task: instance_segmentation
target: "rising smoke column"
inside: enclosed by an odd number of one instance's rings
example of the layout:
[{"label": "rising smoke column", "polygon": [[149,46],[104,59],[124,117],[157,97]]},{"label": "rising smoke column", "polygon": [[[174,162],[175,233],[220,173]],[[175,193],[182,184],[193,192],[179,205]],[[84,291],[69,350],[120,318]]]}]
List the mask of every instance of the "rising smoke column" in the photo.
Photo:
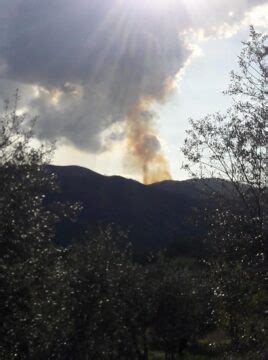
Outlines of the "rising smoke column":
[{"label": "rising smoke column", "polygon": [[171,176],[167,159],[163,155],[160,141],[158,137],[155,123],[156,115],[153,111],[149,110],[152,102],[152,98],[144,98],[131,108],[126,119],[125,126],[126,124],[126,143],[127,149],[125,159],[126,167],[134,170],[139,173],[142,173],[143,183],[145,184],[149,184],[160,181],[171,179]]}]

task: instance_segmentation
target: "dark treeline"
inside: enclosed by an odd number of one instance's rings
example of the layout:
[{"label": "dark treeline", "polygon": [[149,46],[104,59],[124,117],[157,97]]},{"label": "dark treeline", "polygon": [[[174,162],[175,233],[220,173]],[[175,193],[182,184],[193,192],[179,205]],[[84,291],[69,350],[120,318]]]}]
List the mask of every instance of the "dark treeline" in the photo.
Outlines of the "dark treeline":
[{"label": "dark treeline", "polygon": [[[74,221],[83,204],[49,203],[45,201],[47,196],[60,191],[56,177],[42,165],[49,163],[53,149],[43,145],[36,147],[31,146],[33,124],[18,116],[16,111],[18,96],[16,93],[14,110],[7,105],[0,119],[0,248],[1,252],[0,263],[0,359],[6,360],[21,359],[51,359],[76,360],[99,359],[115,360],[120,359],[146,360],[151,359],[248,359],[265,360],[267,356],[267,321],[265,314],[267,307],[267,295],[264,272],[265,216],[264,151],[265,126],[263,122],[268,110],[261,95],[255,102],[237,103],[230,122],[226,124],[217,113],[216,118],[193,122],[184,150],[189,162],[188,168],[193,171],[194,165],[205,167],[199,148],[203,147],[213,149],[209,165],[224,172],[232,186],[231,195],[224,196],[213,191],[213,197],[219,201],[219,209],[198,215],[207,220],[210,229],[204,239],[206,254],[199,258],[183,257],[177,252],[174,257],[171,249],[154,254],[147,254],[140,262],[133,252],[124,233],[112,226],[84,233],[75,243],[67,248],[57,246],[54,242],[57,226],[63,221]],[[265,38],[251,29],[251,41],[246,46],[247,51],[241,61],[251,59],[250,55],[261,56]],[[259,96],[255,88],[252,94],[248,88],[249,96]],[[231,88],[234,94],[242,88]]]}]

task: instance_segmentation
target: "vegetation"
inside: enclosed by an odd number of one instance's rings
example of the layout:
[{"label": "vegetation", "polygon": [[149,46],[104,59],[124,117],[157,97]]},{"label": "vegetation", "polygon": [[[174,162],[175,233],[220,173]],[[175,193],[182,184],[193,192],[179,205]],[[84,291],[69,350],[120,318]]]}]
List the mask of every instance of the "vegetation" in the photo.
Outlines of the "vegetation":
[{"label": "vegetation", "polygon": [[233,104],[226,114],[218,114],[210,115],[203,119],[191,121],[192,128],[188,131],[183,150],[188,162],[185,166],[193,175],[203,178],[206,184],[206,176],[219,177],[229,180],[222,183],[220,193],[213,188],[213,195],[218,199],[219,207],[215,213],[209,214],[208,219],[211,225],[207,240],[212,257],[205,260],[209,270],[214,297],[216,321],[221,329],[225,329],[231,341],[231,352],[237,354],[247,349],[256,350],[253,358],[264,359],[265,337],[265,301],[267,294],[265,287],[265,279],[266,273],[265,262],[268,237],[267,228],[267,189],[265,169],[266,154],[267,106],[267,90],[268,72],[267,61],[268,49],[266,45],[267,36],[257,33],[252,26],[250,32],[250,40],[244,43],[244,48],[239,58],[240,73],[232,73],[228,93],[233,99]]},{"label": "vegetation", "polygon": [[239,61],[241,74],[232,74],[229,94],[238,98],[226,115],[216,114],[193,122],[185,142],[184,153],[189,162],[186,166],[196,177],[195,167],[201,170],[201,176],[220,176],[228,179],[221,191],[211,189],[220,205],[216,212],[210,210],[199,215],[207,217],[210,228],[205,240],[207,252],[203,259],[182,259],[167,252],[147,256],[146,260],[137,261],[123,233],[110,227],[88,234],[68,248],[62,248],[53,243],[57,224],[63,220],[73,221],[81,206],[77,204],[50,203],[46,197],[60,190],[56,178],[46,167],[53,150],[45,145],[32,147],[33,122],[17,115],[17,93],[13,110],[7,106],[0,120],[0,177],[1,181],[0,198],[0,316],[1,320],[0,341],[0,358],[5,360],[22,359],[62,359],[75,360],[98,359],[116,360],[181,359],[267,359],[265,310],[267,293],[264,282],[264,244],[266,240],[265,213],[266,190],[264,173],[265,121],[267,114],[265,99],[267,92],[267,68],[264,59],[267,54],[266,37],[257,33],[252,27],[250,41],[246,43]]},{"label": "vegetation", "polygon": [[1,181],[0,206],[0,247],[1,251],[0,266],[0,296],[1,300],[0,313],[1,322],[0,345],[0,358],[5,359],[19,358],[24,359],[39,358],[40,348],[45,350],[49,343],[56,336],[57,328],[65,326],[61,321],[61,317],[55,317],[55,313],[60,314],[61,310],[61,291],[59,285],[62,279],[62,266],[60,262],[61,256],[53,244],[56,223],[62,218],[75,215],[78,205],[67,205],[56,203],[50,206],[45,206],[45,197],[51,193],[57,191],[57,186],[55,176],[46,172],[44,165],[49,161],[52,149],[44,145],[37,148],[31,147],[33,119],[27,123],[25,118],[17,116],[18,93],[15,94],[14,108],[10,110],[7,103],[3,114],[0,119],[0,164],[1,168],[0,177]]}]

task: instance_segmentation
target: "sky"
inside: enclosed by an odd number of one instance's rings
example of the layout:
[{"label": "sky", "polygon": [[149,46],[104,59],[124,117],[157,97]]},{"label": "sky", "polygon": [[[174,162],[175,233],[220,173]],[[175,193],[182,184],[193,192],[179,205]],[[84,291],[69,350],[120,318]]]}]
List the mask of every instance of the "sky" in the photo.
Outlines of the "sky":
[{"label": "sky", "polygon": [[187,174],[181,170],[183,159],[180,149],[184,140],[189,118],[201,118],[208,113],[223,111],[231,102],[222,92],[228,85],[230,71],[237,68],[237,57],[242,47],[241,42],[249,37],[249,24],[254,25],[260,32],[268,32],[268,2],[261,0],[44,0],[0,0],[0,101],[11,98],[17,87],[20,92],[19,114],[28,113],[28,118],[38,116],[35,133],[39,141],[56,141],[57,147],[53,162],[60,165],[80,165],[106,175],[120,175],[148,183],[172,178],[178,180],[187,178]]}]

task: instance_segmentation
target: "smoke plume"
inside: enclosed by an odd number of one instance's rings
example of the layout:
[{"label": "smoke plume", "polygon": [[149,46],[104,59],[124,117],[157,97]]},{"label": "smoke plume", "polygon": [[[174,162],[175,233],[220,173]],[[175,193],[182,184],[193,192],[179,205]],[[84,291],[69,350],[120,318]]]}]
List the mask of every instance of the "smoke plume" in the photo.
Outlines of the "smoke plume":
[{"label": "smoke plume", "polygon": [[148,110],[150,107],[152,99],[148,98],[140,101],[130,110],[126,119],[126,141],[127,149],[125,161],[126,163],[126,167],[131,168],[142,174],[144,184],[148,184],[164,180],[171,179],[168,163],[162,153],[161,144],[157,134],[155,123],[155,118],[156,114],[152,111]]}]

